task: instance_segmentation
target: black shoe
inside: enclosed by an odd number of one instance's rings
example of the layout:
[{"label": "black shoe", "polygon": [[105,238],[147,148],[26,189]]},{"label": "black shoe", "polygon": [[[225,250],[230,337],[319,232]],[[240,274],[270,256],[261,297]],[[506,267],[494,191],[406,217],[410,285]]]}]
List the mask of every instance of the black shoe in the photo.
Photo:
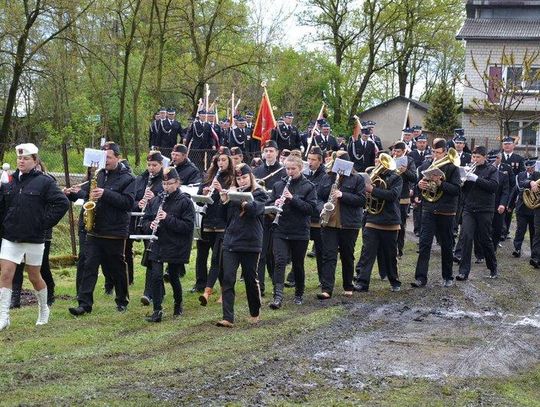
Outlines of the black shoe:
[{"label": "black shoe", "polygon": [[516,258],[522,257],[521,256],[521,251],[519,250],[515,250],[512,252],[512,256]]},{"label": "black shoe", "polygon": [[316,257],[316,255],[314,251],[311,251],[307,253],[307,257],[312,258]]},{"label": "black shoe", "polygon": [[482,264],[484,261],[484,259],[477,258],[475,261],[475,264]]},{"label": "black shoe", "polygon": [[540,267],[540,262],[534,259],[531,259],[529,263],[531,263],[529,264],[535,268],[535,269],[539,269]]},{"label": "black shoe", "polygon": [[149,322],[155,322],[153,323],[161,322],[162,320],[163,315],[163,311],[159,310],[160,311],[154,311],[152,315],[148,317],[144,318]]},{"label": "black shoe", "polygon": [[117,305],[116,310],[121,313],[123,313],[127,311],[127,305]]},{"label": "black shoe", "polygon": [[316,293],[316,298],[320,300],[327,300],[331,298],[331,294],[330,294],[326,292]]},{"label": "black shoe", "polygon": [[175,303],[174,305],[173,318],[177,318],[181,316],[183,313],[183,308],[182,303]]},{"label": "black shoe", "polygon": [[200,288],[202,287],[193,286],[190,290],[190,293],[203,293],[204,291],[204,287]]},{"label": "black shoe", "polygon": [[461,260],[461,258],[455,255],[453,257],[453,262],[459,264],[460,264]]},{"label": "black shoe", "polygon": [[443,285],[445,287],[451,287],[453,284],[453,280],[451,279],[446,279],[448,280],[444,280]]},{"label": "black shoe", "polygon": [[293,301],[294,303],[294,304],[298,305],[302,305],[303,303],[303,297],[301,296],[295,296]]},{"label": "black shoe", "polygon": [[496,270],[493,270],[489,272],[491,273],[486,277],[493,279],[498,278],[498,271]]},{"label": "black shoe", "polygon": [[469,278],[464,274],[461,273],[457,275],[456,278],[457,281],[465,281]]},{"label": "black shoe", "polygon": [[427,283],[420,280],[415,280],[414,282],[410,283],[413,288],[420,288],[425,286],[426,284]]},{"label": "black shoe", "polygon": [[150,305],[152,301],[148,296],[144,295],[140,297],[141,305],[148,306]]},{"label": "black shoe", "polygon": [[295,287],[295,283],[294,281],[290,282],[292,281],[286,281],[284,284],[285,287],[290,288],[291,288]]},{"label": "black shoe", "polygon": [[358,283],[353,285],[353,291],[360,292],[368,292],[369,290],[369,286],[363,285],[365,284]]},{"label": "black shoe", "polygon": [[282,298],[280,297],[274,297],[273,301],[269,305],[270,308],[274,310],[280,309],[282,305]]},{"label": "black shoe", "polygon": [[83,315],[87,313],[91,313],[91,309],[88,309],[81,306],[77,306],[79,307],[73,307],[69,308],[69,312],[73,315],[75,316],[79,316]]},{"label": "black shoe", "polygon": [[109,296],[113,294],[114,289],[111,287],[112,288],[106,287],[105,287],[104,291],[105,295],[108,295]]},{"label": "black shoe", "polygon": [[163,275],[163,281],[166,283],[170,283],[170,277],[168,272],[165,272]]}]

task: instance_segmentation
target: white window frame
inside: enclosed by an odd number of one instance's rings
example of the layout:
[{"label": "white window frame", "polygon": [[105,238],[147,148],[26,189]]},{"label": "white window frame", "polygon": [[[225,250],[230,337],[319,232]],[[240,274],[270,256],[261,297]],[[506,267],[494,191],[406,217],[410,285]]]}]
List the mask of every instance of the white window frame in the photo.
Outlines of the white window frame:
[{"label": "white window frame", "polygon": [[540,120],[536,121],[526,120],[511,120],[511,122],[515,122],[519,123],[519,131],[518,129],[519,143],[516,145],[520,147],[525,147],[528,145],[522,143],[523,139],[523,127],[527,124],[533,122],[539,123],[539,125],[536,131],[536,141],[535,139],[536,144],[529,144],[529,146],[536,146],[536,145],[540,146]]},{"label": "white window frame", "polygon": [[[522,80],[520,85],[521,89],[518,93],[524,94],[527,95],[535,95],[540,94],[540,89],[526,89],[527,83],[525,80]],[[512,68],[519,68],[523,69],[523,65],[512,65],[508,66],[503,66],[502,79],[504,84],[507,85],[508,74],[508,70]],[[532,64],[531,69],[536,69],[540,70],[540,65],[533,65]]]}]

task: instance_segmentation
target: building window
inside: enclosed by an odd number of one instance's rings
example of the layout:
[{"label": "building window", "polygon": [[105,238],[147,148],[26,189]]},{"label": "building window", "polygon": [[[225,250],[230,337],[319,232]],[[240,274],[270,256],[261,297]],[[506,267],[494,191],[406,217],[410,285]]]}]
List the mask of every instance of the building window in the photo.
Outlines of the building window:
[{"label": "building window", "polygon": [[530,71],[525,74],[522,66],[510,66],[505,68],[504,73],[504,80],[506,87],[510,90],[514,88],[525,93],[536,93],[540,92],[540,67],[531,67]]},{"label": "building window", "polygon": [[510,135],[519,137],[518,145],[525,146],[527,145],[532,146],[540,145],[540,127],[538,122],[522,121],[517,121],[513,122],[509,122]]}]

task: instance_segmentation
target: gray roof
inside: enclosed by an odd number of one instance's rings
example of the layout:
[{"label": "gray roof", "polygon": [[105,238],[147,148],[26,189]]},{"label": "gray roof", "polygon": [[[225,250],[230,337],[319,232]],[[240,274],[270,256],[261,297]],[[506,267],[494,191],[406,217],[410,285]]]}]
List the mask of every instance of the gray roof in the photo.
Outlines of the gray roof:
[{"label": "gray roof", "polygon": [[540,21],[522,21],[498,19],[471,19],[467,18],[456,37],[459,40],[484,39],[507,39],[530,40],[540,40]]},{"label": "gray roof", "polygon": [[365,114],[382,107],[386,107],[390,104],[397,101],[403,101],[406,103],[411,103],[411,105],[425,111],[429,110],[430,106],[429,104],[412,99],[402,96],[397,96],[397,97],[390,99],[370,108],[363,111],[360,115],[365,115]]}]

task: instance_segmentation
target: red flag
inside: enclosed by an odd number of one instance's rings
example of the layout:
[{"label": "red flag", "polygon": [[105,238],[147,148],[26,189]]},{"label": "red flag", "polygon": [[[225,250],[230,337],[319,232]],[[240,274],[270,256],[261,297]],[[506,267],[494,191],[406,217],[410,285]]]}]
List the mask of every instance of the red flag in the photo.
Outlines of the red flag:
[{"label": "red flag", "polygon": [[270,139],[272,129],[276,127],[276,122],[273,113],[272,107],[265,87],[261,102],[258,112],[255,126],[254,128],[252,137],[255,139],[260,140],[262,147],[266,141]]}]

